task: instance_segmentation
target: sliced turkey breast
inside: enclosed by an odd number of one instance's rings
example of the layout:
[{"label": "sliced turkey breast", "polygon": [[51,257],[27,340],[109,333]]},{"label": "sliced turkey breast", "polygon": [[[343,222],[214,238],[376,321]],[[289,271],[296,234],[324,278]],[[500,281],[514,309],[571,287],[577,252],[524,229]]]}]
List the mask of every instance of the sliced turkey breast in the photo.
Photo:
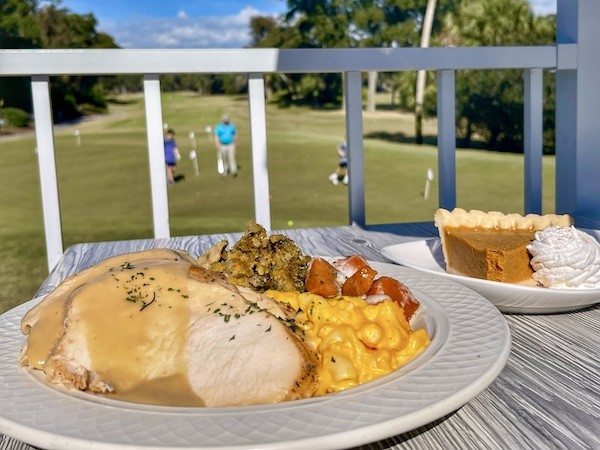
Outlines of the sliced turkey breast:
[{"label": "sliced turkey breast", "polygon": [[24,317],[21,330],[29,337],[21,359],[23,365],[44,370],[48,381],[138,402],[184,406],[224,406],[269,403],[311,396],[315,388],[315,354],[306,348],[294,324],[294,312],[266,296],[230,285],[222,274],[201,268],[185,253],[162,249],[129,254],[111,259],[69,278]]}]

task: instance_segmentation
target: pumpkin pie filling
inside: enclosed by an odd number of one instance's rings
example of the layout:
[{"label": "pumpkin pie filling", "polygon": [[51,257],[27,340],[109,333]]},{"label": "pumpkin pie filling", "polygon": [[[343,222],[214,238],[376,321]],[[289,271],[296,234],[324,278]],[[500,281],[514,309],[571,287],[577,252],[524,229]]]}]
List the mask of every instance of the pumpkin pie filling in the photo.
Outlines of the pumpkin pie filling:
[{"label": "pumpkin pie filling", "polygon": [[526,216],[515,214],[505,215],[499,212],[466,211],[457,207],[452,211],[439,208],[434,217],[435,224],[438,228],[447,272],[477,278],[510,283],[534,283],[532,278],[533,270],[530,264],[531,256],[527,247],[535,237],[535,232],[552,225],[569,226],[573,220],[567,215],[540,215],[530,214]]},{"label": "pumpkin pie filling", "polygon": [[463,228],[458,227],[444,230],[447,254],[453,255],[450,260],[451,264],[447,268],[447,272],[495,281],[517,283],[530,279],[533,272],[529,263],[530,258],[527,246],[534,237],[534,232],[526,231],[504,232],[493,230],[483,230]]}]

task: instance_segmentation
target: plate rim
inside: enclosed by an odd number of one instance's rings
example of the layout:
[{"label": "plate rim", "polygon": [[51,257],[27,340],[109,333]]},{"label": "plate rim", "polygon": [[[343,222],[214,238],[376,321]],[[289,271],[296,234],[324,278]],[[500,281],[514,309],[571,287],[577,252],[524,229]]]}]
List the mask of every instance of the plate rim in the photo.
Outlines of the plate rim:
[{"label": "plate rim", "polygon": [[[493,348],[486,349],[492,362],[483,369],[478,367],[473,381],[457,384],[449,394],[433,393],[434,397],[423,406],[404,414],[400,419],[395,415],[379,413],[374,415],[386,419],[354,428],[334,429],[292,440],[285,437],[268,442],[253,442],[232,444],[224,441],[201,448],[252,448],[258,445],[263,448],[278,449],[304,448],[308,445],[324,448],[332,448],[346,445],[351,446],[372,442],[406,432],[431,422],[461,407],[492,383],[502,370],[509,356],[511,345],[510,331],[503,317],[497,309],[482,296],[469,288],[449,280],[440,283],[438,279],[417,270],[387,263],[372,262],[374,268],[380,272],[393,275],[440,306],[448,318],[454,335],[465,334],[466,319],[457,311],[458,305],[445,291],[458,292],[462,302],[477,309],[477,314],[468,321],[492,321],[493,327],[488,326],[482,331],[491,343],[493,334]],[[343,405],[344,407],[360,405],[363,400],[381,397],[385,393],[397,391],[400,384],[410,381],[418,375],[427,374],[434,364],[442,365],[435,359],[446,355],[452,342],[447,342],[431,359],[409,373],[391,380],[376,381],[355,389],[346,391],[341,395],[314,399],[304,402],[236,408],[218,411],[214,408],[204,414],[149,411],[150,416],[157,415],[169,421],[193,417],[197,420],[241,420],[250,413],[263,416],[290,414],[289,409],[304,414],[317,415]],[[7,407],[0,411],[0,432],[31,444],[46,446],[50,443],[66,448],[77,448],[84,444],[89,448],[105,449],[124,448],[165,448],[163,444],[156,446],[152,444],[153,439],[133,445],[129,441],[106,442],[96,439],[82,439],[50,429],[31,426],[33,418],[18,413],[7,416]],[[60,414],[67,407],[75,405],[92,416],[111,412],[128,417],[132,415],[149,415],[146,411],[122,409],[90,402],[83,403],[67,395],[68,402],[60,398]],[[18,318],[39,299],[34,299],[0,315],[0,338],[6,337],[8,317],[13,321]],[[0,364],[0,395],[6,387],[6,364]],[[33,386],[21,377],[21,383],[27,384],[27,388],[39,394],[42,389],[39,385]],[[7,346],[4,341],[0,346],[0,363]],[[429,284],[435,293],[427,292]],[[191,448],[200,448],[197,441]],[[15,368],[18,353],[13,358]],[[184,445],[177,445],[178,448],[189,448]],[[14,335],[13,339],[11,350],[14,351]],[[47,394],[54,399],[57,394]],[[152,433],[145,437],[153,438]],[[18,336],[23,343],[24,337]],[[383,396],[381,401],[388,402]],[[464,364],[470,366],[465,359]]]}]

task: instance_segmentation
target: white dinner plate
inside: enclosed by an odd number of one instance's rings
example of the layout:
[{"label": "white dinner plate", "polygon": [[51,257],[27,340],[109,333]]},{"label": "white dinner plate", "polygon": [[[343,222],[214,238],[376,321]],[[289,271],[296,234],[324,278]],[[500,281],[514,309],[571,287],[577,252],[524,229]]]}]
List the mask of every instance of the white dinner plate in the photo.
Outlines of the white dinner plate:
[{"label": "white dinner plate", "polygon": [[498,282],[446,273],[440,238],[434,238],[389,246],[381,249],[381,253],[387,258],[399,264],[453,280],[466,286],[481,294],[489,300],[501,311],[507,313],[541,314],[556,313],[579,310],[593,305],[600,302],[600,289],[555,289]]},{"label": "white dinner plate", "polygon": [[290,449],[351,447],[396,435],[424,425],[455,411],[487,387],[503,369],[510,351],[510,334],[504,318],[496,308],[483,297],[459,284],[393,264],[371,263],[378,272],[401,280],[410,287],[422,305],[411,322],[414,327],[426,326],[431,338],[431,345],[415,360],[391,374],[359,387],[323,397],[266,405],[243,407],[200,408],[164,407],[136,404],[106,399],[45,384],[37,373],[18,367],[17,357],[25,341],[19,330],[20,319],[39,299],[35,299],[0,316],[0,432],[39,447],[70,449],[247,448]]}]

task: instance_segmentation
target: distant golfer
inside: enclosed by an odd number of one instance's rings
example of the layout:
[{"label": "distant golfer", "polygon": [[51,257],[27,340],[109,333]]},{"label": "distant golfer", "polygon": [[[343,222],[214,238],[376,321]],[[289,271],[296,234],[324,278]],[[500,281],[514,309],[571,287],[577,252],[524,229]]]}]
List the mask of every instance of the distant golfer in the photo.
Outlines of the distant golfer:
[{"label": "distant golfer", "polygon": [[349,181],[348,168],[347,149],[346,142],[341,142],[336,149],[338,157],[338,165],[333,173],[328,177],[332,184],[338,185],[341,177],[343,182],[346,186]]},{"label": "distant golfer", "polygon": [[226,175],[230,172],[235,178],[237,175],[238,167],[236,159],[236,148],[239,144],[236,127],[230,120],[229,115],[225,114],[222,118],[222,121],[216,125],[214,132],[214,143],[217,150],[218,170],[221,175]]},{"label": "distant golfer", "polygon": [[180,154],[178,149],[177,144],[174,138],[175,132],[171,129],[167,129],[164,140],[164,146],[166,169],[166,175],[168,184],[171,186],[175,185],[176,181],[175,176],[175,172],[177,167],[177,163],[180,158]]}]

